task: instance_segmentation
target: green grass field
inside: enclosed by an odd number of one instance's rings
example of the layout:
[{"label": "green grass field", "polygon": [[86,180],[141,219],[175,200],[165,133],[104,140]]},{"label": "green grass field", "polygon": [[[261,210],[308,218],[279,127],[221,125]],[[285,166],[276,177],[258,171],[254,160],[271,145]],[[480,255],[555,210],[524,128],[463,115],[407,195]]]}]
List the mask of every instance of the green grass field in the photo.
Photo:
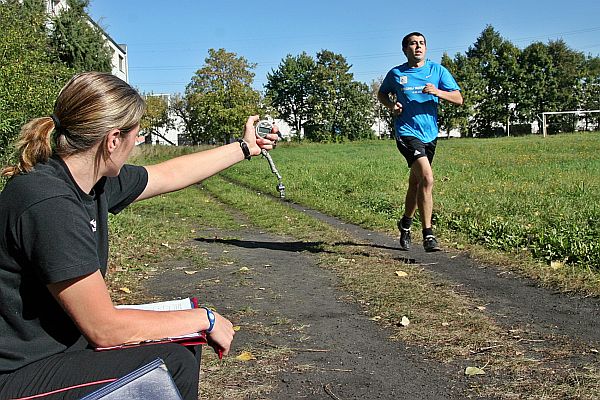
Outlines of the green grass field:
[{"label": "green grass field", "polygon": [[[546,137],[534,136],[488,139],[462,139],[440,140],[434,164],[436,183],[434,191],[436,229],[444,241],[452,242],[455,235],[461,235],[470,242],[506,252],[526,252],[549,265],[566,265],[583,270],[600,271],[600,134],[596,132],[558,135]],[[391,232],[395,227],[395,222],[402,214],[408,170],[392,140],[333,144],[281,144],[272,154],[286,186],[286,195],[288,199],[372,229]],[[243,162],[222,173],[225,177],[249,186],[259,191],[277,196],[275,175],[271,174],[266,161],[254,158],[251,162]]]},{"label": "green grass field", "polygon": [[[526,254],[546,265],[558,268],[568,266],[570,271],[600,274],[600,132],[555,135],[547,137],[534,136],[487,139],[462,139],[440,140],[434,164],[436,180],[434,191],[434,215],[437,232],[446,245],[470,243],[509,254]],[[340,144],[282,143],[272,154],[286,186],[286,198],[371,229],[394,232],[396,220],[402,215],[408,169],[391,140],[374,140]],[[228,179],[242,183],[258,191],[277,196],[276,181],[265,160],[255,158],[249,162],[242,162],[221,174]],[[154,147],[144,148],[144,157],[153,162],[187,152],[193,149]]]}]

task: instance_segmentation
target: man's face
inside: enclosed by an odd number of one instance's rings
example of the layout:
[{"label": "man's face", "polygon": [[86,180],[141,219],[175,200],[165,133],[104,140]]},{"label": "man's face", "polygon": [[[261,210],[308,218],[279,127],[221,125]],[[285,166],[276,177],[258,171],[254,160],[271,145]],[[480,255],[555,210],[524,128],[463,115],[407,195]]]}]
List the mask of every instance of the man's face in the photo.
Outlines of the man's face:
[{"label": "man's face", "polygon": [[403,48],[405,54],[409,61],[418,62],[424,61],[426,56],[426,43],[425,38],[421,36],[414,35],[409,37],[407,46]]}]

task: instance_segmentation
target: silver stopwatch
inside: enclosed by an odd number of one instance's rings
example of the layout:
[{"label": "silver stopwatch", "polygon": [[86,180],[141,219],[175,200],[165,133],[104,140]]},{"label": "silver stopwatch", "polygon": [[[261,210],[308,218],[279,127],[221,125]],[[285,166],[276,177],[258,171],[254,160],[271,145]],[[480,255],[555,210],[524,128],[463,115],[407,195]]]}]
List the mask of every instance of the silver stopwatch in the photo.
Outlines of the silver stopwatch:
[{"label": "silver stopwatch", "polygon": [[267,120],[261,120],[256,126],[256,134],[258,137],[265,138],[267,134],[273,133],[272,132],[272,130],[273,126],[271,122]]}]

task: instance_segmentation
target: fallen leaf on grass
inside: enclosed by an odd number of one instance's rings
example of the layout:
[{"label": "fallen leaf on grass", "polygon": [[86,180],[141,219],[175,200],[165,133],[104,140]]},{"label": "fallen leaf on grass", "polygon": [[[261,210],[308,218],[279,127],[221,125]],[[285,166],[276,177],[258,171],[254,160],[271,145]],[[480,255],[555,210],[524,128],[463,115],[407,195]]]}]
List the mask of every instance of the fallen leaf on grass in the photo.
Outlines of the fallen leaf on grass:
[{"label": "fallen leaf on grass", "polygon": [[232,329],[237,332],[238,331],[240,331],[241,327],[239,326],[233,326],[233,327]]},{"label": "fallen leaf on grass", "polygon": [[553,270],[556,270],[561,269],[565,267],[565,265],[563,262],[557,261],[551,261],[550,266]]},{"label": "fallen leaf on grass", "polygon": [[599,352],[597,349],[593,348],[591,348],[590,351],[591,353],[598,354]]},{"label": "fallen leaf on grass", "polygon": [[441,325],[445,327],[449,326],[451,324],[447,322],[442,322]]},{"label": "fallen leaf on grass", "polygon": [[410,321],[408,317],[404,316],[403,316],[400,322],[400,325],[405,327],[409,325],[410,323]]},{"label": "fallen leaf on grass", "polygon": [[132,291],[128,288],[126,287],[122,287],[118,289],[121,290],[119,291],[130,294],[131,292]]},{"label": "fallen leaf on grass", "polygon": [[381,320],[381,316],[377,315],[378,316],[375,316],[371,318],[369,319],[373,321],[377,321]]},{"label": "fallen leaf on grass", "polygon": [[242,267],[237,271],[242,272],[248,272],[250,271],[249,268],[245,267]]},{"label": "fallen leaf on grass", "polygon": [[399,277],[407,277],[408,275],[409,274],[403,271],[399,270],[394,272],[396,273],[395,274]]},{"label": "fallen leaf on grass", "polygon": [[477,309],[481,311],[487,310],[486,309],[486,307],[484,306],[478,306]]},{"label": "fallen leaf on grass", "polygon": [[184,270],[184,273],[188,275],[192,275],[198,272],[199,271],[192,271]]},{"label": "fallen leaf on grass", "polygon": [[484,375],[485,373],[483,370],[477,367],[467,367],[465,370],[465,375],[469,376],[480,375]]},{"label": "fallen leaf on grass", "polygon": [[161,243],[161,245],[165,247],[170,248],[169,243]]},{"label": "fallen leaf on grass", "polygon": [[245,351],[236,357],[237,360],[246,362],[252,360],[256,360],[256,358],[251,352]]}]

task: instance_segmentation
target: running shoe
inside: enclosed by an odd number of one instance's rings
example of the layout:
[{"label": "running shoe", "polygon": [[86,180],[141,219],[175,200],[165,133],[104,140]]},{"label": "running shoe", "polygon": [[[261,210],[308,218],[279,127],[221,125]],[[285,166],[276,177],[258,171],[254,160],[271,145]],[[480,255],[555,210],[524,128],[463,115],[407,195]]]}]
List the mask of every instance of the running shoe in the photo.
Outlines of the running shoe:
[{"label": "running shoe", "polygon": [[440,251],[441,249],[434,235],[428,235],[424,238],[423,242],[423,246],[425,251],[428,252],[433,252]]},{"label": "running shoe", "polygon": [[410,228],[407,229],[402,227],[400,221],[398,221],[397,225],[400,232],[400,237],[399,241],[400,249],[403,250],[409,250],[411,241],[411,232]]}]

